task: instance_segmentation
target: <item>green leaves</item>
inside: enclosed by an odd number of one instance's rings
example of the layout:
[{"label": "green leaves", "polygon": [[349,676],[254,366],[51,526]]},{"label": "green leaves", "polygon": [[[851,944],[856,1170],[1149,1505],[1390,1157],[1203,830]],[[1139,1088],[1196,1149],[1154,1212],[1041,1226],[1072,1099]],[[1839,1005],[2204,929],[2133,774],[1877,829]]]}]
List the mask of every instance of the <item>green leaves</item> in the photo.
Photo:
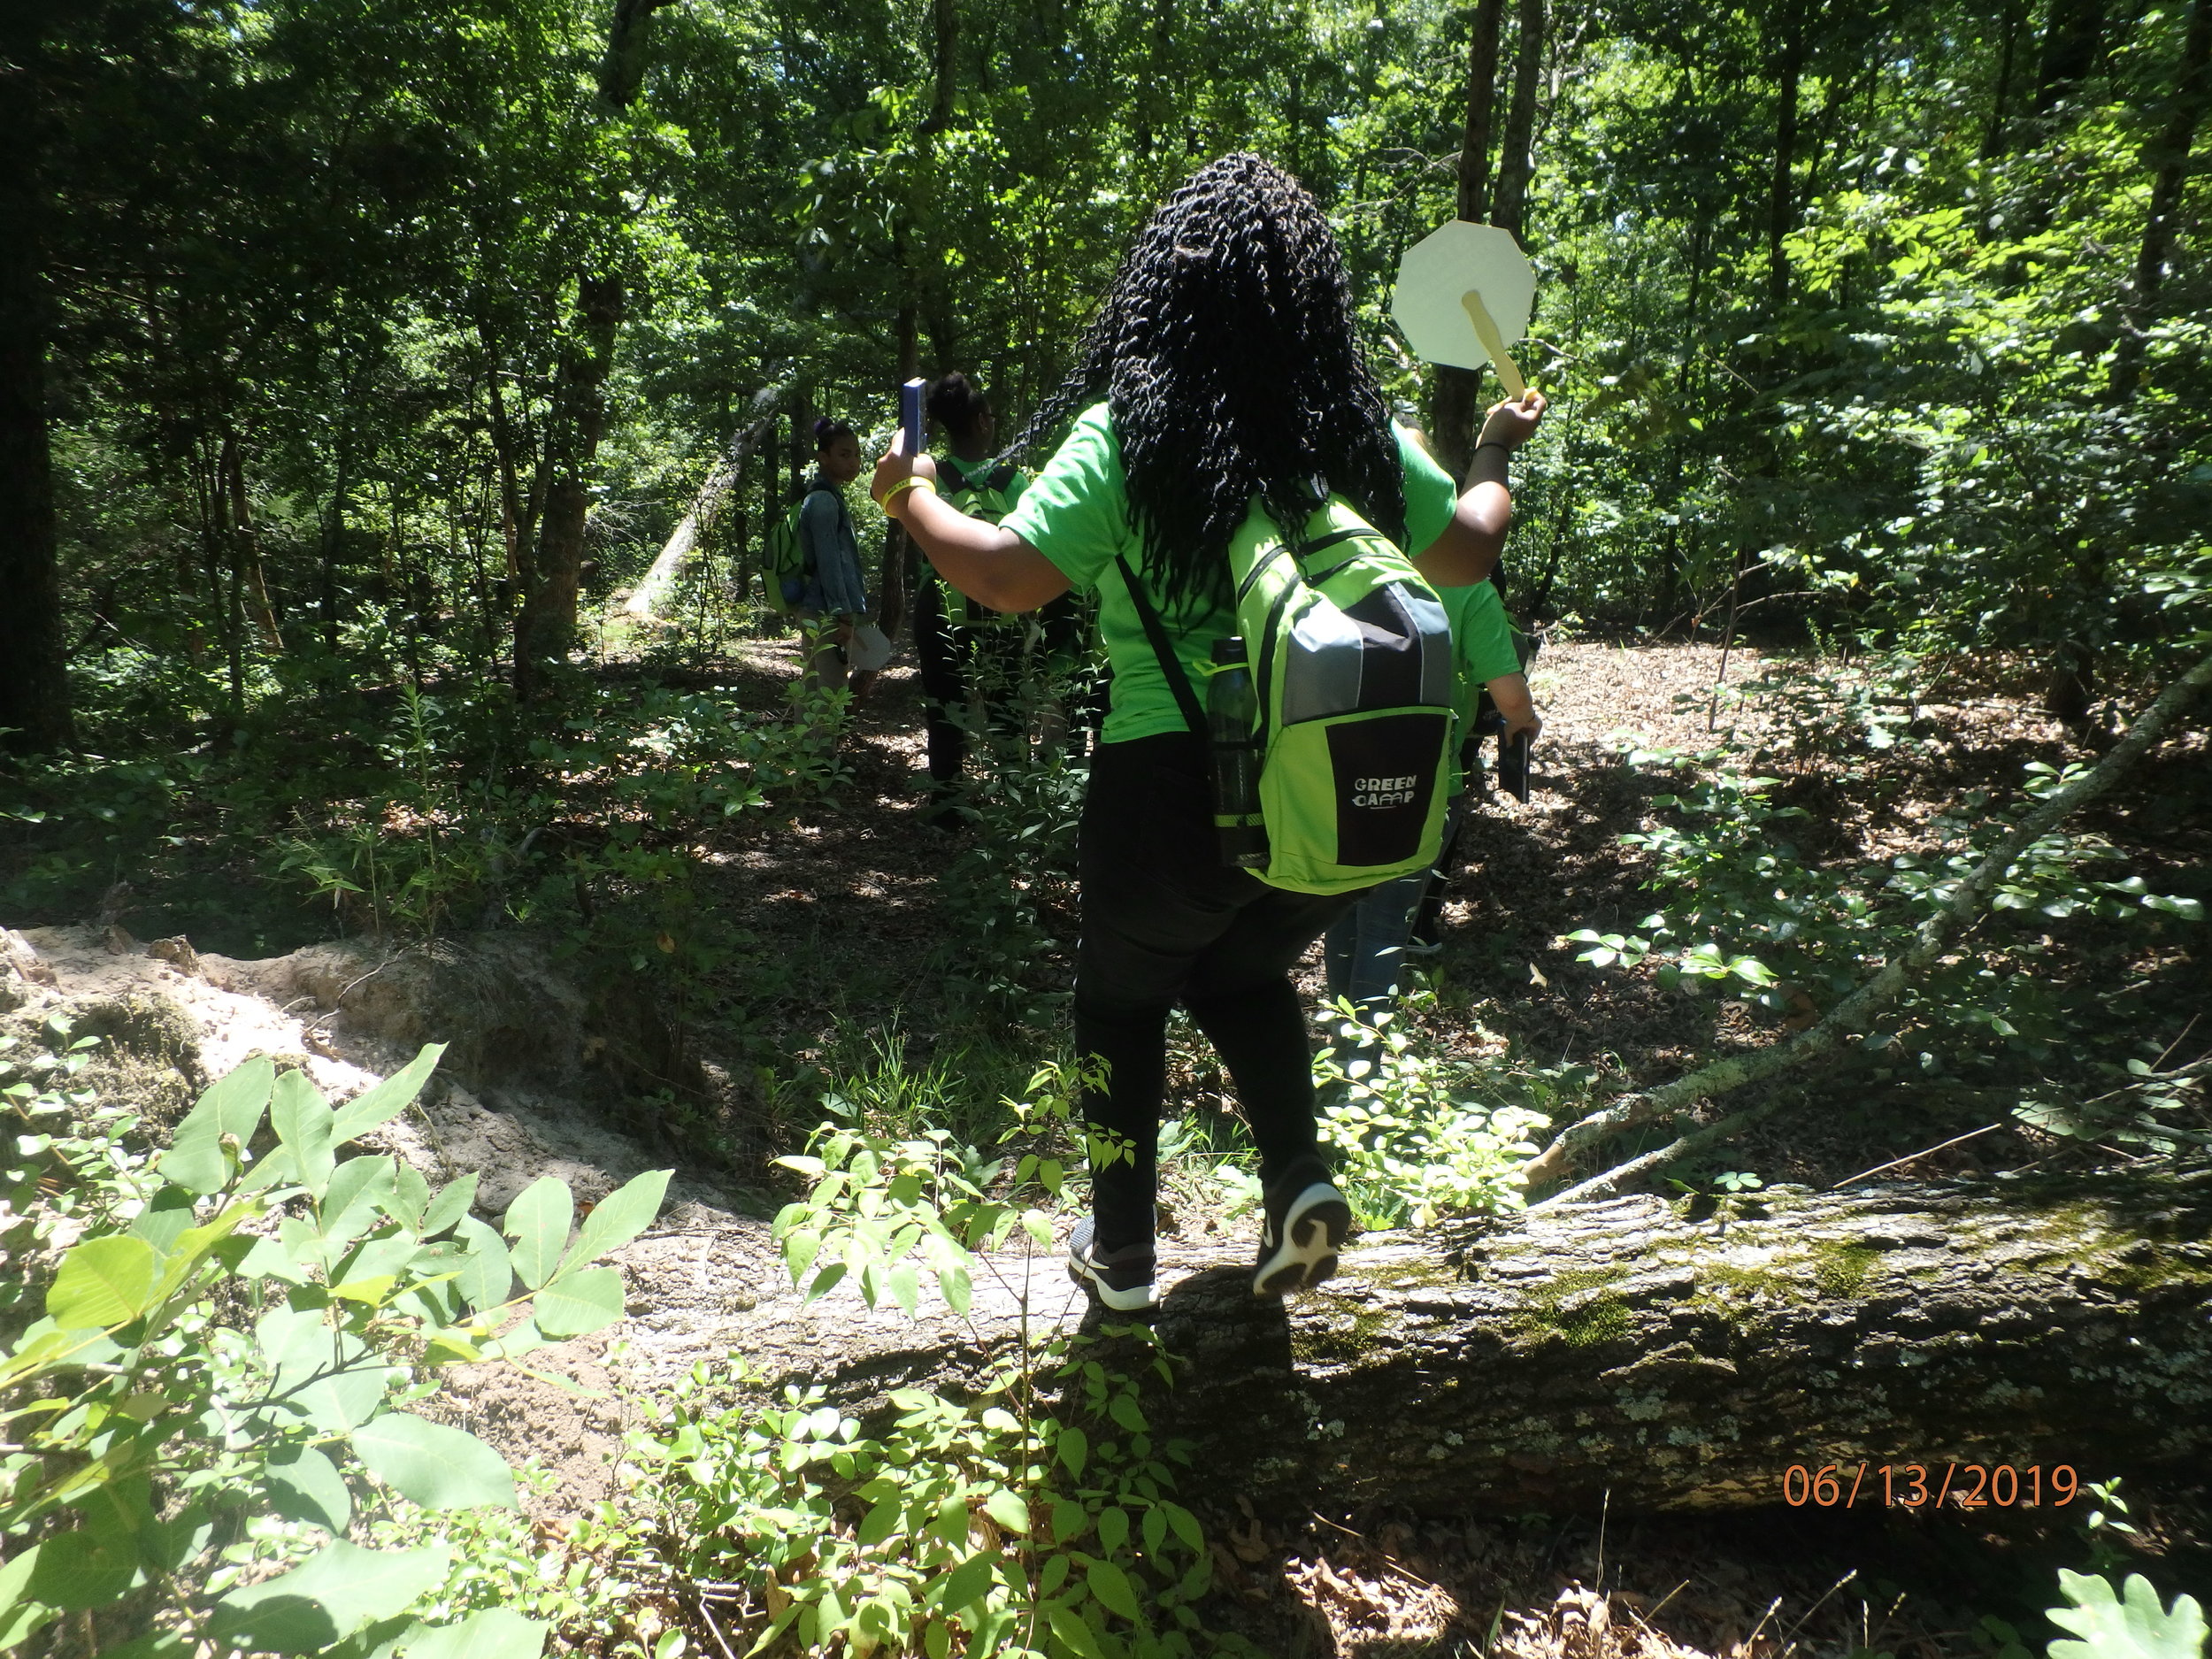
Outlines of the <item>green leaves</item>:
[{"label": "green leaves", "polygon": [[2055,1640],[2049,1646],[2050,1659],[2199,1659],[2206,1646],[2207,1623],[2200,1604],[2189,1595],[2177,1594],[2170,1608],[2162,1607],[2156,1589],[2140,1574],[2128,1576],[2123,1598],[2103,1577],[2059,1571],[2060,1589],[2070,1605],[2047,1610],[2049,1620],[2081,1640]]},{"label": "green leaves", "polygon": [[142,1239],[124,1235],[88,1239],[71,1248],[64,1257],[46,1298],[47,1313],[64,1329],[106,1328],[124,1324],[141,1316],[153,1302],[157,1260],[154,1248]]},{"label": "green leaves", "polygon": [[382,1552],[362,1548],[342,1540],[334,1541],[302,1566],[271,1579],[227,1594],[217,1601],[211,1622],[211,1632],[242,1647],[284,1655],[312,1653],[340,1641],[373,1623],[396,1616],[444,1579],[451,1554],[443,1545]]},{"label": "green leaves", "polygon": [[505,1609],[492,1609],[479,1612],[454,1625],[425,1631],[405,1644],[406,1659],[540,1659],[550,1625]]},{"label": "green leaves", "polygon": [[157,1166],[162,1176],[190,1191],[205,1194],[219,1191],[230,1179],[237,1154],[251,1139],[270,1101],[275,1080],[273,1064],[266,1056],[254,1056],[203,1093],[193,1109],[180,1124]]},{"label": "green leaves", "polygon": [[447,1048],[443,1043],[425,1045],[407,1066],[338,1110],[332,1129],[332,1145],[342,1146],[399,1115],[413,1102]]},{"label": "green leaves", "polygon": [[623,1279],[619,1271],[610,1266],[572,1271],[539,1291],[533,1304],[536,1325],[547,1337],[567,1338],[593,1333],[620,1320],[625,1316]]},{"label": "green leaves", "polygon": [[311,1197],[320,1201],[327,1187],[334,1164],[333,1114],[326,1101],[303,1071],[291,1070],[276,1079],[270,1110],[271,1123],[290,1160],[288,1176],[305,1187]]},{"label": "green leaves", "polygon": [[334,1533],[343,1534],[352,1512],[351,1494],[336,1467],[326,1455],[311,1447],[293,1446],[279,1449],[266,1465],[267,1488],[273,1508],[286,1518],[321,1525]]},{"label": "green leaves", "polygon": [[371,1472],[425,1509],[438,1510],[494,1506],[512,1509],[516,1502],[511,1472],[495,1450],[466,1432],[399,1411],[382,1413],[353,1431],[350,1444]]},{"label": "green leaves", "polygon": [[590,1262],[631,1241],[646,1229],[657,1217],[672,1171],[664,1170],[641,1173],[598,1202],[587,1216],[564,1264],[570,1266]]},{"label": "green leaves", "polygon": [[503,1233],[512,1241],[511,1258],[515,1271],[525,1286],[534,1291],[551,1279],[567,1244],[573,1208],[572,1196],[566,1185],[552,1176],[545,1176],[527,1187],[511,1204],[503,1221]]}]

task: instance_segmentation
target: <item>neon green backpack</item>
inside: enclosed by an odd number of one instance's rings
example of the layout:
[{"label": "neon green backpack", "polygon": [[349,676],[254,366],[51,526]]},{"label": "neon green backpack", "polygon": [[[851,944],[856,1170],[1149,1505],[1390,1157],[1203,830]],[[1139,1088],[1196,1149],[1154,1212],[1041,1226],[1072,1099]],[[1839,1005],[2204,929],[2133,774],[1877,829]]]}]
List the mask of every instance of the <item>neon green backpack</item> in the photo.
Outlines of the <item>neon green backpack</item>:
[{"label": "neon green backpack", "polygon": [[1020,471],[1013,462],[1000,462],[982,472],[969,473],[962,464],[948,457],[936,457],[941,496],[966,514],[995,526],[1013,509],[1014,498],[1007,493]]},{"label": "neon green backpack", "polygon": [[[1271,885],[1312,895],[1349,892],[1431,867],[1438,855],[1452,776],[1454,647],[1448,618],[1435,593],[1398,547],[1333,495],[1316,510],[1293,543],[1257,507],[1228,547],[1240,638],[1216,643],[1209,710],[1202,710],[1158,615],[1125,558],[1118,562],[1150,642],[1190,728],[1211,736],[1215,747],[1216,818],[1225,863],[1240,864]],[[1241,801],[1220,798],[1239,775],[1248,776],[1256,757],[1256,784]]]},{"label": "neon green backpack", "polygon": [[806,501],[816,489],[826,489],[837,497],[841,520],[847,511],[841,493],[819,481],[810,486],[768,529],[764,546],[763,590],[765,602],[777,615],[789,617],[800,607],[809,574],[804,541],[800,530],[800,519]]}]

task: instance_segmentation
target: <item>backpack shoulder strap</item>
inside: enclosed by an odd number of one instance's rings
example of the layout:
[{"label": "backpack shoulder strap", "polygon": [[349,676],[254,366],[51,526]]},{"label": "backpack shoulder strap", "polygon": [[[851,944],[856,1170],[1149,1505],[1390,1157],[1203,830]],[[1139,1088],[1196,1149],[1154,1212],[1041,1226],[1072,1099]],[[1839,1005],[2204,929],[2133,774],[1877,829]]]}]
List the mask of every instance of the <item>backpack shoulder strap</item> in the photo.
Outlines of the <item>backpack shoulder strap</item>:
[{"label": "backpack shoulder strap", "polygon": [[1117,553],[1116,563],[1140,617],[1147,639],[1159,661],[1168,685],[1191,732],[1202,736],[1209,731],[1208,722],[1187,675],[1169,639],[1163,621],[1125,557]]}]

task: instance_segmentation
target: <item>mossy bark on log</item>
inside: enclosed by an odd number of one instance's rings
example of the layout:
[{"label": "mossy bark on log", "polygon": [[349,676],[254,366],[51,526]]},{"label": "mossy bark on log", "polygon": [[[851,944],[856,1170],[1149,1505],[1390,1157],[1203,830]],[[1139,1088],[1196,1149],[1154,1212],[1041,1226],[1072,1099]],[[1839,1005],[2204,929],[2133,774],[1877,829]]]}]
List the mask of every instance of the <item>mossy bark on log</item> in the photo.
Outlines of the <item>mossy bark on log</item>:
[{"label": "mossy bark on log", "polygon": [[[1610,1502],[1617,1509],[1719,1509],[1778,1502],[1789,1466],[1911,1464],[2071,1465],[2082,1481],[2203,1462],[2212,1447],[2212,1201],[2207,1183],[2109,1179],[1894,1186],[1829,1194],[1778,1191],[1748,1215],[1732,1207],[1701,1218],[1650,1196],[1567,1208],[1490,1227],[1381,1236],[1348,1252],[1337,1280],[1288,1306],[1253,1299],[1242,1251],[1166,1251],[1158,1331],[1179,1379],[1149,1401],[1155,1430],[1191,1440],[1206,1487],[1317,1506],[1383,1502],[1429,1512],[1555,1510]],[[1016,1339],[1021,1268],[980,1277],[971,1321],[865,1310],[841,1291],[807,1308],[776,1295],[723,1328],[736,1347],[778,1380],[818,1379],[854,1408],[905,1383],[959,1388]],[[1028,1263],[1033,1332],[1081,1315],[1054,1259]]]}]

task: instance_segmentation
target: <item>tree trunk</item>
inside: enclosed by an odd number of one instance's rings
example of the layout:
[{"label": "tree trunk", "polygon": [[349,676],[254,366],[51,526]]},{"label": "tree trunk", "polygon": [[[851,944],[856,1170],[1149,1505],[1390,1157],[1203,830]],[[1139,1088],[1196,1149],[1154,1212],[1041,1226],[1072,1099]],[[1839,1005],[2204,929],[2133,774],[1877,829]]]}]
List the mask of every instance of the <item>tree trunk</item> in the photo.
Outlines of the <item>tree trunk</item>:
[{"label": "tree trunk", "polygon": [[2153,323],[2192,169],[2191,161],[2196,134],[2212,102],[2212,0],[2197,0],[2193,9],[2168,120],[2145,148],[2144,163],[2154,179],[2152,197],[2134,272],[2122,303],[2122,327],[2111,373],[2110,396],[2115,404],[2131,401],[2140,383],[2147,328]]},{"label": "tree trunk", "polygon": [[[577,315],[562,350],[546,452],[551,469],[533,569],[516,625],[516,689],[525,699],[535,694],[541,664],[566,654],[574,638],[589,496],[589,477],[606,422],[605,383],[611,368],[615,341],[626,308],[626,288],[619,273],[585,273],[579,277]],[[598,76],[599,99],[611,111],[626,111],[642,85],[651,14],[671,0],[618,0]]]},{"label": "tree trunk", "polygon": [[773,426],[773,407],[787,390],[787,383],[779,382],[755,394],[749,412],[752,419],[703,485],[689,512],[673,532],[625,606],[628,615],[650,620],[688,559],[710,532],[726,495],[741,488],[745,465]]},{"label": "tree trunk", "polygon": [[2059,103],[2070,97],[2096,68],[2101,50],[2107,0],[2050,0],[2042,41],[2036,90],[2031,113],[2047,127]]},{"label": "tree trunk", "polygon": [[282,649],[281,634],[266,584],[257,530],[254,524],[242,468],[242,446],[234,434],[226,432],[221,457],[221,487],[226,491],[228,503],[228,527],[233,542],[234,579],[266,647],[273,651]]},{"label": "tree trunk", "polygon": [[42,8],[28,4],[0,8],[0,141],[8,157],[0,176],[0,749],[29,755],[66,747],[74,738],[66,673],[45,375],[49,329],[43,269],[43,208],[39,170]]},{"label": "tree trunk", "polygon": [[1518,10],[1518,39],[1512,94],[1503,134],[1493,222],[1512,233],[1518,241],[1524,236],[1526,200],[1532,173],[1532,139],[1542,60],[1546,18],[1544,0],[1520,0]]},{"label": "tree trunk", "polygon": [[1778,318],[1787,296],[1789,270],[1784,239],[1793,226],[1795,196],[1793,186],[1798,123],[1800,87],[1806,48],[1802,21],[1792,23],[1777,66],[1778,103],[1775,151],[1770,179],[1768,233],[1770,316]]},{"label": "tree trunk", "polygon": [[[2201,1315],[2212,1286],[2212,1182],[2108,1178],[1764,1194],[1752,1214],[1692,1217],[1650,1196],[1563,1209],[1504,1225],[1379,1236],[1348,1251],[1336,1279],[1291,1305],[1253,1298],[1242,1247],[1165,1251],[1158,1330],[1178,1381],[1147,1402],[1156,1432],[1191,1439],[1209,1486],[1286,1506],[1385,1502],[1430,1513],[1587,1508],[1709,1509],[1776,1503],[1791,1467],[1842,1466],[1842,1491],[1866,1463],[1855,1508],[1879,1508],[1885,1486],[1902,1498],[1920,1464],[1932,1500],[1949,1464],[2011,1465],[2024,1501],[2034,1466],[2047,1504],[2057,1465],[2079,1483],[2212,1456],[2212,1330]],[[843,1287],[807,1309],[779,1294],[714,1330],[774,1383],[819,1379],[847,1406],[873,1407],[898,1386],[963,1386],[1018,1340],[1024,1263],[979,1275],[972,1318],[868,1311]],[[1029,1261],[1030,1337],[1082,1310],[1054,1258]],[[1950,1481],[1954,1498],[1989,1486],[1964,1471]]]},{"label": "tree trunk", "polygon": [[2008,150],[2008,101],[2016,58],[2019,36],[2025,21],[2025,0],[2007,0],[2001,26],[2001,40],[1999,65],[1992,99],[1991,116],[1981,152],[1984,159],[1993,159]]},{"label": "tree trunk", "polygon": [[[1498,64],[1498,46],[1503,0],[1479,0],[1471,31],[1467,113],[1459,158],[1456,218],[1481,223],[1488,214],[1490,158]],[[1463,478],[1471,458],[1478,414],[1483,406],[1481,371],[1437,366],[1430,436],[1439,460],[1455,480]]]}]

